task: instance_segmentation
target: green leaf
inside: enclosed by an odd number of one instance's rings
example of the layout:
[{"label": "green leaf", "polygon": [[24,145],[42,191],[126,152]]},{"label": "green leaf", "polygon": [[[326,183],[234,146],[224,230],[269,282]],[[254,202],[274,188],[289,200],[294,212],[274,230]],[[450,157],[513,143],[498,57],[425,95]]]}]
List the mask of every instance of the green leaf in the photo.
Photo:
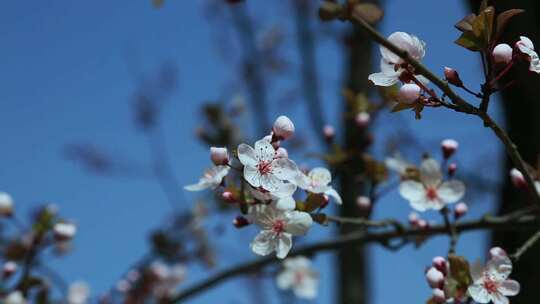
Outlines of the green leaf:
[{"label": "green leaf", "polygon": [[328,220],[326,214],[322,213],[318,213],[316,214],[311,214],[313,221],[319,224],[324,226],[328,226]]},{"label": "green leaf", "polygon": [[383,15],[383,11],[376,5],[371,3],[362,3],[360,4],[356,4],[354,7],[353,15],[354,14],[361,17],[362,19],[371,24],[374,24],[378,22],[382,19]]},{"label": "green leaf", "polygon": [[473,32],[464,32],[455,42],[456,44],[461,46],[472,51],[480,51],[482,50],[484,46],[482,41],[478,38],[474,36]]},{"label": "green leaf", "polygon": [[472,24],[477,15],[474,14],[470,14],[465,17],[457,23],[455,25],[456,28],[462,32],[465,32],[472,31]]},{"label": "green leaf", "polygon": [[460,286],[468,286],[472,283],[472,279],[471,279],[469,262],[464,257],[460,256],[453,255],[449,255],[448,258],[450,265],[450,271],[452,278],[458,282]]},{"label": "green leaf", "polygon": [[304,210],[301,211],[310,212],[314,211],[323,206],[326,202],[326,201],[323,195],[321,194],[310,193],[307,198],[304,204],[303,209]]}]

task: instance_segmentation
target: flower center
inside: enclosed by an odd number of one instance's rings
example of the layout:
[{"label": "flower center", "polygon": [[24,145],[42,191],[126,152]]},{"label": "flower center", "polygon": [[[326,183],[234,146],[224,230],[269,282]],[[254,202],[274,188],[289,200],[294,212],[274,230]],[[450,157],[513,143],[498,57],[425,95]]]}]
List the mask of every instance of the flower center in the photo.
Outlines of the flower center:
[{"label": "flower center", "polygon": [[304,275],[303,272],[297,271],[296,271],[294,275],[294,280],[296,284],[301,284],[304,279]]},{"label": "flower center", "polygon": [[498,284],[494,281],[487,277],[486,277],[484,281],[484,286],[485,290],[489,293],[494,293],[498,291]]},{"label": "flower center", "polygon": [[263,175],[270,173],[272,170],[272,162],[270,161],[261,161],[257,164],[257,168],[260,174]]},{"label": "flower center", "polygon": [[438,199],[437,189],[433,187],[428,187],[426,191],[426,196],[428,199],[429,200],[433,201]]},{"label": "flower center", "polygon": [[274,221],[272,225],[272,231],[277,234],[279,234],[285,231],[285,227],[286,225],[284,220],[278,219]]}]

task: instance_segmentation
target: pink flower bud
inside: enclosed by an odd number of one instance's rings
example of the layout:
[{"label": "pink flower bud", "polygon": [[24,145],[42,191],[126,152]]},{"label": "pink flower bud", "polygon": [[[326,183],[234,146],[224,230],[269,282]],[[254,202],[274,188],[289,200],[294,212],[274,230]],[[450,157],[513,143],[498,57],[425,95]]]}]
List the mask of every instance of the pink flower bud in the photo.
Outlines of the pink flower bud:
[{"label": "pink flower bud", "polygon": [[8,217],[12,215],[13,211],[13,200],[11,196],[7,193],[3,192],[0,192],[0,216]]},{"label": "pink flower bud", "polygon": [[2,274],[3,272],[3,277],[5,278],[9,277],[15,273],[17,269],[17,265],[15,262],[11,261],[4,262]]},{"label": "pink flower bud", "polygon": [[294,135],[295,129],[295,127],[292,121],[286,116],[283,115],[278,117],[274,123],[273,128],[274,135],[280,139],[287,139]]},{"label": "pink flower bud", "polygon": [[223,165],[227,165],[229,162],[228,150],[224,147],[211,147],[210,150],[210,156],[213,163],[217,166]]},{"label": "pink flower bud", "polygon": [[429,228],[429,224],[426,220],[422,219],[419,219],[417,222],[417,227],[421,229],[425,229]]},{"label": "pink flower bud", "polygon": [[444,284],[444,274],[435,268],[436,267],[430,267],[426,273],[426,279],[428,283],[431,288],[442,288]]},{"label": "pink flower bud", "polygon": [[436,288],[432,290],[432,300],[436,303],[445,303],[446,301],[446,299],[445,294],[443,290],[438,288]]},{"label": "pink flower bud", "polygon": [[447,159],[451,157],[456,151],[457,150],[459,145],[457,141],[453,139],[446,139],[441,142],[441,146],[444,158]]},{"label": "pink flower bud", "polygon": [[449,83],[458,87],[462,87],[463,85],[463,83],[459,76],[458,72],[454,69],[453,68],[445,67],[444,69],[444,73],[445,77],[448,82]]},{"label": "pink flower bud", "polygon": [[523,175],[518,169],[514,168],[510,170],[510,174],[511,180],[513,184],[516,188],[522,189],[526,189],[527,188],[527,184]]},{"label": "pink flower bud", "polygon": [[285,148],[281,147],[280,147],[276,150],[276,154],[275,157],[278,158],[288,158],[288,152]]},{"label": "pink flower bud", "polygon": [[399,101],[403,103],[412,103],[416,101],[420,96],[421,88],[417,85],[413,83],[407,83],[409,84],[405,84],[399,89],[398,96]]},{"label": "pink flower bud", "polygon": [[355,117],[355,122],[358,127],[363,128],[367,127],[369,125],[370,119],[370,114],[366,112],[359,112]]},{"label": "pink flower bud", "polygon": [[502,258],[507,257],[507,254],[505,250],[500,247],[494,247],[489,250],[489,252],[490,258],[494,259],[498,258]]},{"label": "pink flower bud", "polygon": [[453,177],[455,174],[457,170],[457,165],[456,163],[452,163],[448,165],[448,175],[451,177]]},{"label": "pink flower bud", "polygon": [[419,214],[415,212],[411,212],[408,217],[409,224],[414,227],[417,226],[418,226],[418,222],[420,219]]},{"label": "pink flower bud", "polygon": [[463,217],[468,211],[468,205],[462,201],[455,206],[454,213],[454,215],[456,219]]},{"label": "pink flower bud", "polygon": [[356,200],[356,205],[357,203],[358,208],[364,211],[370,210],[371,206],[371,201],[369,197],[365,196],[358,196]]},{"label": "pink flower bud", "polygon": [[493,50],[493,58],[496,63],[500,63],[505,64],[509,63],[512,59],[513,50],[511,46],[507,44],[498,44]]},{"label": "pink flower bud", "polygon": [[233,221],[233,225],[237,228],[242,228],[249,225],[250,223],[247,218],[246,218],[243,216],[237,216]]},{"label": "pink flower bud", "polygon": [[335,136],[335,129],[330,125],[325,125],[323,128],[323,134],[326,139],[328,142],[332,142]]},{"label": "pink flower bud", "polygon": [[61,222],[56,224],[53,226],[54,236],[58,241],[65,241],[70,240],[75,236],[77,229],[77,228],[74,224],[70,223],[65,223]]},{"label": "pink flower bud", "polygon": [[230,191],[224,191],[221,196],[222,196],[222,199],[227,203],[236,203],[237,201],[237,199],[235,195]]},{"label": "pink flower bud", "polygon": [[436,256],[438,257],[434,257],[432,261],[432,266],[439,271],[444,275],[446,275],[448,270],[448,264],[445,258],[440,256]]},{"label": "pink flower bud", "polygon": [[329,195],[323,194],[323,198],[324,200],[320,207],[318,208],[322,209],[326,208],[328,206],[330,198],[327,196]]}]

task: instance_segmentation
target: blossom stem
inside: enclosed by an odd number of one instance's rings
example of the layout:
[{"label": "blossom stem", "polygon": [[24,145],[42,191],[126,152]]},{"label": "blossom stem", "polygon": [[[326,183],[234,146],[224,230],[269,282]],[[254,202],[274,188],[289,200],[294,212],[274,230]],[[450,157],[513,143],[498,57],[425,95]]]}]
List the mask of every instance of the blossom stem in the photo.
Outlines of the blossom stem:
[{"label": "blossom stem", "polygon": [[455,226],[451,221],[448,214],[449,214],[449,209],[446,207],[441,210],[441,213],[444,219],[445,225],[447,229],[450,239],[450,244],[448,252],[450,254],[454,254],[455,252],[455,248],[457,244],[458,236]]},{"label": "blossom stem", "polygon": [[[350,21],[356,25],[364,29],[373,40],[391,51],[415,68],[415,72],[424,76],[428,79],[444,93],[452,101],[451,105],[441,101],[442,105],[459,112],[465,113],[477,116],[483,121],[485,126],[490,128],[504,145],[507,153],[518,170],[522,172],[530,189],[535,189],[533,178],[526,168],[526,164],[517,149],[517,147],[512,141],[507,134],[487,113],[472,105],[452,90],[448,83],[437,76],[421,63],[408,54],[408,52],[403,50],[383,36],[363,19],[363,17],[355,11],[353,11]],[[536,204],[540,205],[540,194],[535,191],[531,191],[532,198]]]},{"label": "blossom stem", "polygon": [[540,230],[534,234],[521,246],[517,249],[515,253],[511,255],[512,259],[517,262],[525,252],[532,248],[540,238]]},{"label": "blossom stem", "polygon": [[498,75],[489,82],[489,87],[492,88],[494,87],[495,83],[501,79],[512,67],[514,63],[514,61],[513,60],[508,63],[508,64]]}]

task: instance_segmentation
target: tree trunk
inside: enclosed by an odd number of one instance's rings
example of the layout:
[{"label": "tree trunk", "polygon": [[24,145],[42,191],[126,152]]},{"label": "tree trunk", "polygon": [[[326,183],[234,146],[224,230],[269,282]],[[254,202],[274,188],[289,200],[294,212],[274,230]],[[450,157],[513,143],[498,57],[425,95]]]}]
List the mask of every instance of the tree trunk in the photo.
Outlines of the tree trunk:
[{"label": "tree trunk", "polygon": [[[344,129],[345,151],[357,151],[352,158],[347,161],[340,173],[341,194],[345,203],[340,208],[342,216],[351,217],[368,216],[361,213],[355,202],[358,195],[365,194],[363,185],[359,181],[359,176],[363,170],[363,164],[360,151],[364,151],[367,133],[356,126],[354,119],[351,115],[343,115],[345,120]],[[368,266],[366,253],[363,247],[340,251],[338,258],[339,276],[338,287],[338,303],[349,304],[361,304],[368,303],[368,285],[366,264]],[[357,29],[350,35],[347,58],[345,87],[351,89],[354,93],[366,92],[368,88],[368,75],[371,70],[372,54],[372,44],[364,32]],[[345,225],[340,228],[340,234],[346,234],[357,228]],[[351,113],[349,106],[345,101],[344,114]]]},{"label": "tree trunk", "polygon": [[[518,64],[504,79],[501,84],[513,79],[518,82],[510,88],[502,91],[502,101],[504,109],[504,117],[509,135],[517,146],[525,161],[535,167],[540,149],[540,104],[536,89],[540,86],[540,77],[528,71],[527,65]],[[502,37],[501,41],[512,45],[518,40],[520,35],[527,36],[538,45],[540,41],[540,33],[539,29],[540,23],[540,2],[536,0],[519,0],[515,1],[495,1],[497,12],[512,8],[523,8],[527,12],[514,18]],[[512,277],[520,282],[523,292],[514,298],[511,302],[527,304],[539,303],[535,291],[538,287],[538,278],[540,278],[540,264],[537,257],[540,256],[540,246],[535,246],[522,257],[514,269]],[[523,193],[515,189],[509,178],[509,170],[513,167],[511,161],[506,157],[506,165],[501,173],[504,180],[499,208],[499,213],[504,214],[523,207],[531,203]],[[511,253],[535,232],[500,232],[492,233],[492,245],[501,247]],[[478,7],[478,1],[470,1],[474,8]]]}]

